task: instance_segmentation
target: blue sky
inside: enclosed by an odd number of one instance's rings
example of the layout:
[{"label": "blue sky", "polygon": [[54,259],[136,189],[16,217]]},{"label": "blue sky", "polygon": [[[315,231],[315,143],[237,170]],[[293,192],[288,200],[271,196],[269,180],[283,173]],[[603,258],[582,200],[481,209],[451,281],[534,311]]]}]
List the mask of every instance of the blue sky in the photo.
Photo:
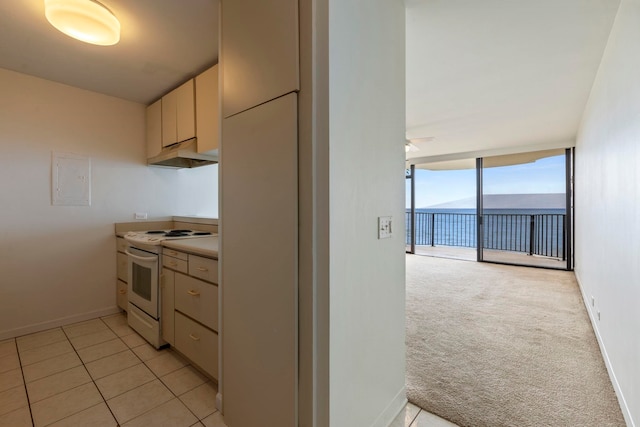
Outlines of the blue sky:
[{"label": "blue sky", "polygon": [[[485,169],[483,173],[485,194],[516,194],[539,193],[565,193],[565,157],[562,155],[538,160],[534,163]],[[427,207],[432,205],[454,201],[475,196],[475,186],[476,174],[475,169],[447,171],[432,171],[420,169],[416,169],[416,208]],[[409,180],[407,180],[406,191],[406,208],[410,207],[410,193]]]}]

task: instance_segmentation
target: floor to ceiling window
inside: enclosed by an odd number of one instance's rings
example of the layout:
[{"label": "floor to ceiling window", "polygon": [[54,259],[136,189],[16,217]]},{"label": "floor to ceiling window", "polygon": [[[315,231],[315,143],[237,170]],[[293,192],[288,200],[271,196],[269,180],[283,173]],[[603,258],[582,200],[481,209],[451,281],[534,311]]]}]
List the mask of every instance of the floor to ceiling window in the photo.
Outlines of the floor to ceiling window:
[{"label": "floor to ceiling window", "polygon": [[571,269],[572,212],[571,205],[572,150],[559,149],[528,153],[413,165],[407,171],[406,237],[407,252],[428,255],[549,268]]},{"label": "floor to ceiling window", "polygon": [[[476,230],[475,159],[467,159],[463,161],[422,164],[407,173],[407,252],[464,259],[476,259]],[[414,185],[413,200],[415,208],[412,216],[410,208],[411,202],[411,185]],[[415,229],[413,245],[411,240],[411,218],[414,219]]]}]

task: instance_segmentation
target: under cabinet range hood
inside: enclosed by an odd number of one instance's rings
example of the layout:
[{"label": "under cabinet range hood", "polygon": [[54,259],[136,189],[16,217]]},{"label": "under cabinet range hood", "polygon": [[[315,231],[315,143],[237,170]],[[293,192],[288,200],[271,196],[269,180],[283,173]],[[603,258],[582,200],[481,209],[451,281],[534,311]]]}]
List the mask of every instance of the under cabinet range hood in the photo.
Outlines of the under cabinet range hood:
[{"label": "under cabinet range hood", "polygon": [[197,139],[193,138],[188,140],[165,147],[157,156],[148,159],[147,164],[153,166],[175,168],[191,168],[219,163],[217,155],[205,154],[197,152]]}]

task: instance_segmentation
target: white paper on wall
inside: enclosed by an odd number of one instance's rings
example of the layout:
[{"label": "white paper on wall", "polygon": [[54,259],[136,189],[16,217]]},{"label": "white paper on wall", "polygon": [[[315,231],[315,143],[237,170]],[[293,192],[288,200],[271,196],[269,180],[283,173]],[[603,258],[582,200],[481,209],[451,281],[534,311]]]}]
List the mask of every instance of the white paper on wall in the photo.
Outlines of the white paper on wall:
[{"label": "white paper on wall", "polygon": [[91,202],[91,163],[90,158],[68,153],[60,153],[52,152],[52,205],[75,206],[90,206]]}]

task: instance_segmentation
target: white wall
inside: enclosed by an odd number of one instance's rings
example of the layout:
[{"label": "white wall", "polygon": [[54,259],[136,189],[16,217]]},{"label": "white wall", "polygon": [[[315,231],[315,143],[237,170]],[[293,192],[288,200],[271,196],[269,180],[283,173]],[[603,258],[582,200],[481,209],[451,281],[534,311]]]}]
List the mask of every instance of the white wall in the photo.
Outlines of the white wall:
[{"label": "white wall", "polygon": [[[404,34],[405,11],[403,2],[380,0],[365,3],[355,0],[329,1],[329,189],[330,335],[329,339],[330,395],[330,426],[386,426],[405,402],[405,357],[404,334],[405,327],[404,258],[404,148],[405,112],[404,89],[405,75]],[[393,216],[395,233],[391,239],[377,240],[377,221],[379,216]]]},{"label": "white wall", "polygon": [[[640,36],[640,0],[623,0],[583,117],[577,141],[576,154],[576,228],[575,269],[615,387],[622,404],[628,426],[640,425],[640,167],[640,55],[637,47]],[[591,306],[591,296],[595,297],[595,307]],[[597,311],[601,312],[601,319],[597,320]]]},{"label": "white wall", "polygon": [[[143,105],[0,69],[0,302],[0,339],[14,336],[115,311],[116,260],[115,255],[114,222],[133,222],[133,212],[148,212],[149,218],[185,214],[217,217],[217,165],[190,170],[173,170],[147,167]],[[92,203],[90,207],[51,206],[51,151],[72,153],[92,158]]]}]

